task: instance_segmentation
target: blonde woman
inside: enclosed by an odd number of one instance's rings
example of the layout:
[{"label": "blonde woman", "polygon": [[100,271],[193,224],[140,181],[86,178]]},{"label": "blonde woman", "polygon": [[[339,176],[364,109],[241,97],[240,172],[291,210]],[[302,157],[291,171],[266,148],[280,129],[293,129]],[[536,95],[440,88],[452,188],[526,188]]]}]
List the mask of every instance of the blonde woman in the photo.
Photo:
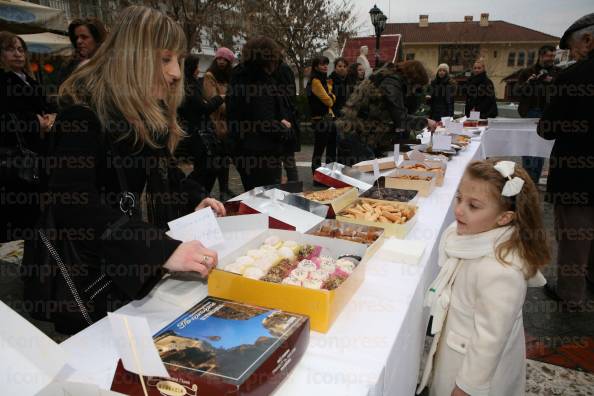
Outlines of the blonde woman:
[{"label": "blonde woman", "polygon": [[[217,263],[217,254],[197,241],[182,243],[169,238],[163,233],[167,222],[194,209],[210,206],[220,215],[224,215],[224,206],[214,199],[199,200],[199,190],[191,188],[185,180],[177,181],[172,154],[184,135],[176,120],[176,112],[182,98],[183,80],[181,71],[186,40],[181,27],[165,14],[147,7],[133,6],[125,9],[112,33],[90,61],[71,75],[60,88],[61,111],[56,122],[57,145],[53,153],[60,164],[51,175],[50,189],[57,198],[50,208],[59,237],[55,242],[58,247],[61,238],[67,238],[76,251],[77,257],[66,257],[71,282],[66,281],[62,268],[47,287],[47,279],[29,278],[29,287],[25,287],[30,299],[69,308],[33,313],[53,321],[58,331],[65,333],[75,332],[129,301],[144,297],[160,279],[164,271],[193,271],[205,277]],[[141,220],[140,197],[144,190],[146,198],[146,221]]]},{"label": "blonde woman", "polygon": [[479,111],[481,119],[494,118],[498,115],[494,83],[487,77],[486,70],[486,65],[483,59],[477,59],[473,65],[472,75],[468,80],[464,89],[466,94],[465,111],[466,116],[469,116],[471,111]]}]

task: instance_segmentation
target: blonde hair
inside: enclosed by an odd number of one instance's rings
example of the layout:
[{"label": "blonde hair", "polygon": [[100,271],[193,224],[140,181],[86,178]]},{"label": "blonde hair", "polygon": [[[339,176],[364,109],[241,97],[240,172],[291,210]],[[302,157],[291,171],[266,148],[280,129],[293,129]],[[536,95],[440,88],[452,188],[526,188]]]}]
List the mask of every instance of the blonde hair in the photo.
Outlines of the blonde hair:
[{"label": "blonde hair", "polygon": [[[122,11],[120,19],[94,56],[84,65],[80,67],[64,82],[59,91],[61,103],[76,104],[87,104],[93,108],[104,126],[114,116],[120,114],[131,124],[134,136],[134,144],[141,147],[146,144],[153,148],[159,147],[159,142],[166,136],[168,150],[173,153],[178,143],[185,135],[177,121],[177,110],[183,99],[183,74],[173,87],[168,86],[162,72],[160,50],[170,50],[178,53],[180,57],[180,70],[183,70],[183,57],[186,47],[186,39],[182,28],[169,17],[157,10],[142,6],[130,6]],[[162,102],[154,96],[155,87],[168,93]]]},{"label": "blonde hair", "polygon": [[474,179],[488,182],[491,187],[493,196],[499,200],[500,206],[503,211],[514,211],[513,232],[509,239],[499,244],[496,249],[497,260],[505,264],[510,264],[506,259],[510,253],[516,252],[526,265],[524,271],[526,278],[530,278],[536,274],[537,270],[547,264],[551,259],[549,239],[543,224],[541,209],[537,188],[528,174],[521,166],[517,165],[513,176],[524,180],[524,184],[520,193],[513,197],[505,197],[500,195],[507,180],[493,166],[498,162],[494,160],[472,161],[466,169],[465,174]]},{"label": "blonde hair", "polygon": [[22,46],[25,51],[25,62],[23,70],[28,76],[34,79],[34,76],[31,70],[28,48],[24,40],[19,36],[11,32],[5,31],[0,31],[0,69],[6,72],[12,70],[2,61],[1,52],[2,52],[13,46],[16,40],[20,42]]}]

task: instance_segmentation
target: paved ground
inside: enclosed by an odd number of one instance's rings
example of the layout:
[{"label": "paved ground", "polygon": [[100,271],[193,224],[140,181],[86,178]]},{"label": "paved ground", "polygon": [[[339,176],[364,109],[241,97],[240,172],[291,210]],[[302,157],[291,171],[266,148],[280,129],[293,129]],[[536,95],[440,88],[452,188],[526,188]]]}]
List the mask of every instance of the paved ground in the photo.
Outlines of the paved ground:
[{"label": "paved ground", "polygon": [[[594,311],[572,312],[546,298],[541,288],[529,290],[524,308],[524,321],[527,338],[528,366],[528,395],[562,395],[567,396],[594,395],[594,329]],[[17,275],[19,257],[17,244],[17,254],[13,246],[0,246],[0,299],[22,313],[22,285]],[[309,163],[311,159],[312,146],[304,146],[302,152],[297,155],[299,174],[305,189],[313,188]],[[50,325],[31,320],[38,327],[56,340],[61,341],[64,337],[54,332]],[[553,221],[552,207],[544,203],[544,218],[547,229],[552,233]],[[230,188],[238,194],[242,189],[237,171],[232,170],[230,180]],[[544,269],[545,276],[551,281],[555,281],[556,266],[554,261]],[[213,196],[217,196],[218,186],[214,187]]]}]

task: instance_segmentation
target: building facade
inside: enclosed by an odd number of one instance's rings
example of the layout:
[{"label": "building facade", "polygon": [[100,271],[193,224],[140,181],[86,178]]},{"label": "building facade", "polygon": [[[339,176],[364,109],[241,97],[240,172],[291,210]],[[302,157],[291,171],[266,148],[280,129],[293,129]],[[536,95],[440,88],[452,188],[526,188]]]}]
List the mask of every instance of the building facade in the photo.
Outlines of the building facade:
[{"label": "building facade", "polygon": [[451,73],[458,81],[463,81],[469,76],[475,59],[481,58],[485,61],[487,73],[495,85],[497,99],[506,99],[506,78],[512,73],[538,62],[538,49],[544,45],[557,45],[560,38],[504,21],[489,21],[489,14],[482,13],[479,21],[474,21],[472,16],[466,16],[462,22],[442,22],[430,23],[428,15],[421,15],[418,23],[387,23],[384,34],[401,34],[403,57],[407,60],[417,60],[423,63],[430,73],[434,75],[439,64],[448,63]]}]

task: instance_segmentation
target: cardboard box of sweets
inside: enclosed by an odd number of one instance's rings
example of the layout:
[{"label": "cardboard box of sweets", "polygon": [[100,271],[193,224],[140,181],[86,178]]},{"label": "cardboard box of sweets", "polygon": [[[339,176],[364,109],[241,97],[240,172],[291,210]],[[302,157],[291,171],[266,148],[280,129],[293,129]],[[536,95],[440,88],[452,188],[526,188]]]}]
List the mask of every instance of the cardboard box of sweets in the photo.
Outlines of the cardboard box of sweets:
[{"label": "cardboard box of sweets", "polygon": [[399,164],[398,168],[403,169],[412,170],[422,172],[429,172],[437,174],[436,185],[439,186],[443,186],[444,180],[445,175],[447,167],[446,162],[434,161],[422,161],[406,160]]},{"label": "cardboard box of sweets", "polygon": [[421,196],[426,197],[430,195],[436,187],[437,175],[431,172],[422,172],[405,169],[397,169],[392,173],[385,177],[385,186],[389,188],[397,188],[401,189],[414,190],[418,191]]},{"label": "cardboard box of sweets", "polygon": [[292,231],[278,230],[266,230],[242,246],[219,261],[218,267],[211,272],[208,281],[208,295],[251,304],[270,307],[309,316],[312,330],[326,333],[364,279],[367,260],[367,245],[338,239],[314,236]]},{"label": "cardboard box of sweets", "polygon": [[327,218],[333,219],[337,213],[349,204],[358,198],[358,190],[354,187],[343,187],[336,189],[331,189],[316,191],[303,192],[301,195],[307,199],[326,205],[329,207]]},{"label": "cardboard box of sweets", "polygon": [[[276,310],[243,304],[211,297],[207,297],[153,336],[158,351],[171,378],[144,377],[149,396],[176,395],[264,396],[273,392],[298,362],[306,350],[309,340],[309,321],[307,317]],[[112,390],[134,396],[144,395],[139,376],[125,370],[120,360],[112,385]]]},{"label": "cardboard box of sweets", "polygon": [[394,236],[400,238],[404,238],[416,223],[418,216],[417,217],[418,206],[406,203],[392,202],[361,198],[346,208],[337,215],[337,220],[344,222],[383,228],[386,236]]}]

